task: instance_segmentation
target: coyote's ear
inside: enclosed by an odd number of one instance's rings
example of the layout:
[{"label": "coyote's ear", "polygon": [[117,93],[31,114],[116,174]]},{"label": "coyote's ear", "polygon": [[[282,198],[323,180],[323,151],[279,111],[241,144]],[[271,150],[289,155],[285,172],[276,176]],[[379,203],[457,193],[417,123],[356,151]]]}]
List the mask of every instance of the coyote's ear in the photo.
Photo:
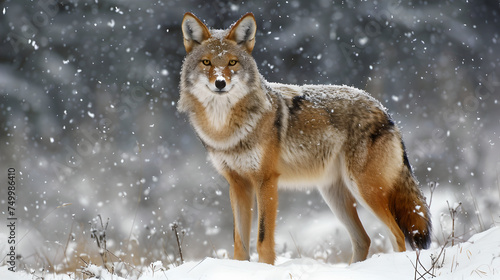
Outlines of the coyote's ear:
[{"label": "coyote's ear", "polygon": [[191,13],[187,12],[184,16],[182,23],[182,29],[184,40],[184,45],[187,52],[189,53],[193,48],[196,44],[200,44],[204,41],[208,39],[211,35],[207,27],[195,16]]},{"label": "coyote's ear", "polygon": [[243,46],[248,53],[251,53],[254,47],[255,43],[256,26],[256,22],[254,17],[252,13],[248,13],[245,15],[232,26],[230,31],[227,37],[227,39],[235,41],[238,44]]}]

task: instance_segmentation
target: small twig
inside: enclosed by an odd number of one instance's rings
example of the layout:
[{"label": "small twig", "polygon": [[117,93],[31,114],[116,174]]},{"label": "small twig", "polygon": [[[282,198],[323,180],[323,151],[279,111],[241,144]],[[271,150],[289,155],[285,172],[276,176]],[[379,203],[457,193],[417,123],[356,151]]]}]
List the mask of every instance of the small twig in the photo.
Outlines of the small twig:
[{"label": "small twig", "polygon": [[176,237],[176,239],[178,247],[180,257],[181,261],[181,264],[184,263],[182,252],[181,245],[179,238],[179,235],[177,231],[178,225],[177,223],[173,223],[172,228]]},{"label": "small twig", "polygon": [[218,258],[219,258],[218,253],[217,255],[217,251],[215,247],[215,246],[212,241],[210,237],[209,239],[209,243],[210,243],[215,257]]},{"label": "small twig", "polygon": [[80,257],[81,261],[83,261],[87,267],[89,264],[88,262],[87,262],[80,256],[79,259]]},{"label": "small twig", "polygon": [[430,195],[428,207],[430,210],[431,206],[434,192],[436,190],[439,185],[439,183],[432,181],[430,182],[429,183]]},{"label": "small twig", "polygon": [[70,240],[75,239],[73,238],[75,237],[71,238],[73,234],[73,232],[74,220],[71,226],[70,232],[68,236],[68,239],[67,239],[63,253],[65,261],[68,263],[69,261],[67,255],[67,251],[70,241]]},{"label": "small twig", "polygon": [[[425,276],[429,275],[432,278],[436,277],[436,268],[443,267],[445,259],[444,255],[446,251],[445,250],[448,243],[451,238],[449,237],[445,239],[445,243],[441,247],[441,249],[436,258],[432,253],[430,257],[431,259],[431,265],[429,269],[425,268],[421,261],[420,256],[420,250],[416,250],[416,260],[414,265],[413,261],[408,257],[408,258],[415,270],[414,275],[414,280],[418,280],[423,279],[425,280]],[[417,271],[420,266],[424,270],[423,272]],[[441,257],[442,259],[441,265],[437,263],[441,261]]]},{"label": "small twig", "polygon": [[418,270],[417,265],[419,261],[419,258],[420,254],[419,250],[416,250],[416,261],[414,266],[413,263],[414,262],[411,262],[414,267],[414,280],[417,280],[417,276]]},{"label": "small twig", "polygon": [[[433,266],[430,267],[432,268],[426,269],[420,260],[420,250],[417,249],[416,252],[416,260],[415,265],[410,259],[410,262],[414,268],[414,280],[418,280],[423,279],[425,280],[425,276],[428,275],[432,276],[434,279],[435,275],[430,271],[433,269]],[[419,270],[418,272],[418,267],[421,267],[424,271],[422,274]],[[419,277],[417,279],[417,273]]]},{"label": "small twig", "polygon": [[448,200],[447,202],[448,206],[450,213],[450,214],[452,221],[452,231],[451,235],[452,243],[452,247],[454,246],[455,234],[455,222],[456,214],[458,213],[458,209],[461,207],[462,203],[460,201],[458,204],[455,208],[453,208],[450,206]]},{"label": "small twig", "polygon": [[106,236],[106,232],[109,222],[109,217],[108,219],[105,226],[103,223],[102,218],[100,214],[98,214],[99,220],[100,218],[101,228],[102,230],[98,232],[97,228],[92,227],[91,230],[91,238],[95,239],[97,245],[99,249],[99,253],[103,262],[103,267],[107,269],[109,271],[108,267],[107,266],[107,253]]},{"label": "small twig", "polygon": [[[418,262],[417,262],[414,264],[412,260],[407,256],[407,257],[410,261],[410,262],[414,269],[414,280],[417,280],[417,274],[418,274],[421,276],[418,278],[419,280],[422,276],[419,271],[418,273],[418,268],[417,266]],[[418,252],[416,252],[417,254],[417,261],[419,257],[419,256]]]},{"label": "small twig", "polygon": [[418,261],[419,265],[423,268],[425,272],[423,276],[421,276],[422,279],[423,277],[424,276],[428,274],[431,276],[432,276],[432,278],[436,277],[433,272],[430,271],[433,270],[433,266],[430,267],[432,268],[426,269],[422,263],[421,262],[419,257]]},{"label": "small twig", "polygon": [[297,244],[294,237],[290,231],[289,232],[289,233],[291,237],[293,242],[298,254],[299,258],[303,258],[302,257],[300,249]]},{"label": "small twig", "polygon": [[[433,270],[433,274],[434,274],[436,266],[439,261],[439,260],[441,257],[441,255],[445,254],[445,248],[449,241],[450,240],[446,240],[444,244],[442,245],[441,250],[438,255],[433,261],[432,266]],[[439,267],[442,267],[444,264],[445,258],[443,255],[443,260]]]}]

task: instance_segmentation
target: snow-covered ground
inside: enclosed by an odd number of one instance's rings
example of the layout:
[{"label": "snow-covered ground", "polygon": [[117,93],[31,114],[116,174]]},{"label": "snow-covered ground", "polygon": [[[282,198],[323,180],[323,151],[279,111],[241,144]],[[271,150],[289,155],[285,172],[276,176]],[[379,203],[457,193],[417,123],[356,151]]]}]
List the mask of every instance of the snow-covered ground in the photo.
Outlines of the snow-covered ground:
[{"label": "snow-covered ground", "polygon": [[[437,248],[430,250],[421,251],[417,262],[417,252],[409,251],[401,253],[377,254],[363,262],[350,265],[344,264],[327,264],[311,259],[291,259],[279,257],[275,266],[253,262],[238,261],[226,259],[217,259],[209,258],[199,261],[189,262],[177,267],[166,270],[159,261],[145,268],[138,280],[163,279],[215,279],[219,280],[230,279],[312,279],[316,280],[325,279],[447,279],[500,279],[500,227],[495,227],[475,235],[467,241],[445,249]],[[25,272],[12,273],[4,265],[0,270],[0,279],[19,280],[31,280],[37,278]],[[99,279],[108,280],[119,280],[126,279],[112,274],[97,266],[90,266],[87,270]],[[71,280],[77,278],[73,275],[53,274],[45,274],[43,280]]]}]

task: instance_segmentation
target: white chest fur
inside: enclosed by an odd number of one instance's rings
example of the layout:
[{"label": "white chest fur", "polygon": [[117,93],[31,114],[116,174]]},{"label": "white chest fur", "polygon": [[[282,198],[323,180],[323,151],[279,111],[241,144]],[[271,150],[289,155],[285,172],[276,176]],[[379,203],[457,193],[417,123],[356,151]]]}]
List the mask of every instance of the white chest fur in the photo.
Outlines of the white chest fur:
[{"label": "white chest fur", "polygon": [[228,153],[224,152],[210,152],[210,158],[214,165],[216,169],[220,171],[224,170],[228,167],[233,170],[237,170],[240,172],[250,172],[257,171],[260,167],[263,154],[263,149],[259,146],[257,146],[252,149],[242,152],[237,153],[233,152]]}]

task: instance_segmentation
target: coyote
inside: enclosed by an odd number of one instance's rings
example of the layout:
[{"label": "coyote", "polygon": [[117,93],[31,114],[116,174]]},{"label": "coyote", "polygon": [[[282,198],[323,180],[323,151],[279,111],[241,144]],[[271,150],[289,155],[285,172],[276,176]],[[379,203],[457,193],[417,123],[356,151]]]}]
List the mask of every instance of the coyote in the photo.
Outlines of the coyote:
[{"label": "coyote", "polygon": [[406,251],[405,239],[412,248],[427,248],[430,243],[431,222],[428,207],[413,175],[399,129],[379,102],[362,90],[348,86],[328,85],[308,85],[300,86],[267,82],[259,73],[256,63],[251,54],[255,44],[256,22],[253,14],[248,13],[226,30],[209,29],[193,13],[185,13],[182,23],[184,44],[187,54],[182,66],[178,110],[187,113],[191,124],[207,151],[216,170],[227,179],[234,220],[234,259],[249,260],[249,247],[252,215],[255,197],[257,201],[258,221],[257,249],[260,262],[275,264],[274,234],[278,207],[278,187],[304,190],[316,187],[328,205],[348,230],[353,248],[352,262],[366,260],[371,240],[361,224],[356,207],[360,205],[369,210],[385,224],[391,232],[390,241],[395,251]]}]

